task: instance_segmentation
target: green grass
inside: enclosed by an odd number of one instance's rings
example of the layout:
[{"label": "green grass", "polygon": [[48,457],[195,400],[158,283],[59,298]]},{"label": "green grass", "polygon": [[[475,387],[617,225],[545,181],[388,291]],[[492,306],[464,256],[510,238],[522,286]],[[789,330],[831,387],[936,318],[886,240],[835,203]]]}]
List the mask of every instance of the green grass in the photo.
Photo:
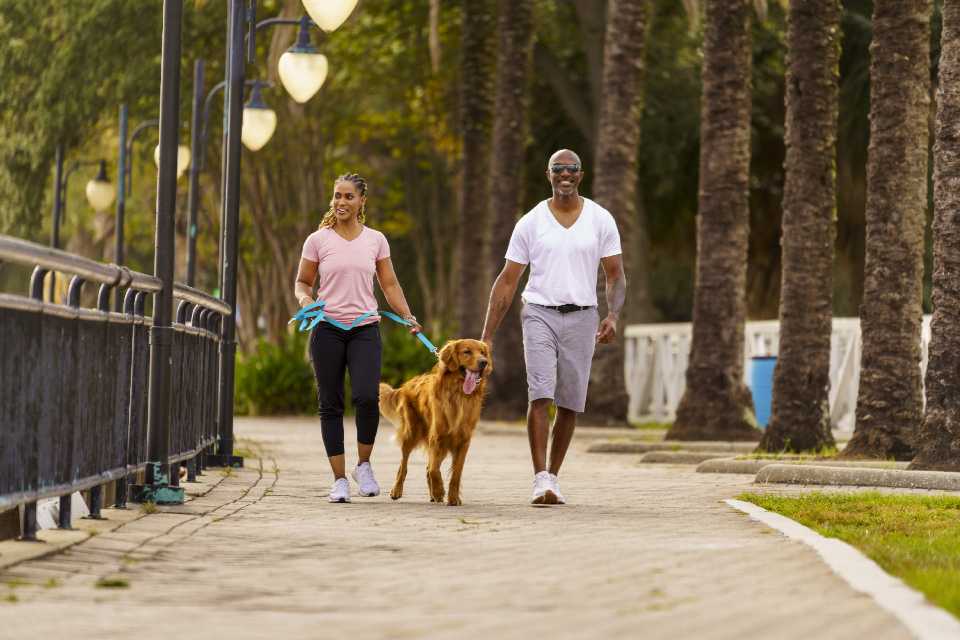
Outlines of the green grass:
[{"label": "green grass", "polygon": [[649,421],[639,423],[631,422],[629,427],[639,430],[669,430],[672,426],[673,423],[669,422],[663,422]]},{"label": "green grass", "polygon": [[739,498],[797,521],[825,536],[840,539],[859,549],[889,573],[896,576],[925,595],[930,601],[960,617],[960,497],[941,496],[887,495],[876,492],[852,494],[829,494],[817,492],[797,497],[786,497],[751,494],[744,494]]},{"label": "green grass", "polygon": [[115,576],[103,577],[97,580],[94,587],[99,588],[111,589],[120,588],[128,588],[130,585],[128,580],[124,578]]}]

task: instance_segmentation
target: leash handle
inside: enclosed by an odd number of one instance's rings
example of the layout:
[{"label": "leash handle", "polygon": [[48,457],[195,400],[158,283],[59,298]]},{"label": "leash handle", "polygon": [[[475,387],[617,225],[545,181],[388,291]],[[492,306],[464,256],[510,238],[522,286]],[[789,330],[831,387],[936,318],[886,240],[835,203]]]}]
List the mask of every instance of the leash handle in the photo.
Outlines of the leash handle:
[{"label": "leash handle", "polygon": [[[413,326],[413,323],[389,311],[379,311],[380,315],[386,316],[388,318],[399,324],[407,326]],[[422,331],[418,331],[415,335],[428,350],[437,355],[438,351],[437,347],[424,335]]]},{"label": "leash handle", "polygon": [[[299,309],[287,324],[299,322],[298,331],[310,331],[318,325],[321,321],[325,321],[342,330],[349,330],[354,328],[366,319],[377,313],[388,318],[397,323],[406,326],[414,326],[411,322],[389,311],[370,311],[358,316],[350,325],[346,325],[327,316],[323,311],[327,301],[319,300]],[[438,355],[438,348],[419,330],[415,335],[424,346],[435,355]]]}]

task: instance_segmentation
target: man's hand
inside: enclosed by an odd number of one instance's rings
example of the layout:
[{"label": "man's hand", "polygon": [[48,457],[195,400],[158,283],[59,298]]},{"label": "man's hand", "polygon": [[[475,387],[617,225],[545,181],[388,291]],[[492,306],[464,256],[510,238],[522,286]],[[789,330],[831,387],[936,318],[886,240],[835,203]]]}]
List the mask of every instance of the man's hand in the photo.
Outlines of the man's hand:
[{"label": "man's hand", "polygon": [[596,335],[598,343],[605,344],[611,343],[615,340],[616,334],[617,319],[616,316],[608,315],[601,322]]}]

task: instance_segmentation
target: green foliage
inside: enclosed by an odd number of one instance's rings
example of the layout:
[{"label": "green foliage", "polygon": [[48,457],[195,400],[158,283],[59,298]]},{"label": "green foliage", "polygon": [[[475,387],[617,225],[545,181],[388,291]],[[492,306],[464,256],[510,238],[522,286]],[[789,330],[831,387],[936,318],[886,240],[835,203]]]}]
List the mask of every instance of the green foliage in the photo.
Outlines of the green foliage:
[{"label": "green foliage", "polygon": [[[405,328],[387,321],[380,324],[383,347],[381,377],[383,381],[395,387],[415,376],[430,370],[437,362],[436,357],[426,349],[422,343]],[[439,348],[443,346],[444,339],[439,334],[426,336]]]},{"label": "green foliage", "polygon": [[236,368],[235,412],[240,415],[258,415],[309,414],[316,411],[316,389],[313,372],[307,356],[308,334],[294,331],[288,333],[280,344],[275,344],[261,338],[251,355],[239,355]]},{"label": "green foliage", "polygon": [[[310,334],[290,331],[279,346],[265,339],[259,340],[253,353],[238,356],[236,374],[235,412],[239,415],[308,415],[316,412],[316,382],[307,351]],[[436,357],[403,327],[387,321],[381,324],[383,350],[382,357],[381,380],[397,387],[408,379],[427,371],[436,363]],[[344,395],[349,408],[351,394],[348,375]],[[429,336],[439,346],[443,344],[442,336]]]},{"label": "green foliage", "polygon": [[923,593],[929,600],[960,617],[960,498],[943,496],[887,495],[876,492],[849,494],[835,494],[816,492],[796,497],[783,497],[753,494],[744,494],[740,498],[793,519],[828,537],[838,538],[858,548],[887,571]]}]

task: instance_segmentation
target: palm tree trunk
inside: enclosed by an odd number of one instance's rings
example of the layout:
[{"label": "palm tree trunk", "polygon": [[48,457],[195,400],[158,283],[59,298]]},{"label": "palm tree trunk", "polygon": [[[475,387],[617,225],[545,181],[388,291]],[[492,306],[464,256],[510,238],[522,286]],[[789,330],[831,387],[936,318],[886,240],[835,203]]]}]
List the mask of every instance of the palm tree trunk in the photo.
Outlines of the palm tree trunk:
[{"label": "palm tree trunk", "polygon": [[[596,146],[594,156],[596,160],[593,190],[596,201],[611,212],[617,222],[620,234],[628,285],[632,287],[634,277],[643,280],[643,274],[634,274],[629,261],[636,258],[636,253],[631,251],[635,230],[641,223],[637,218],[636,197],[638,186],[638,154],[643,97],[644,61],[648,4],[647,0],[611,0],[608,6]],[[626,424],[628,399],[625,386],[623,331],[627,322],[625,309],[618,323],[617,341],[611,345],[598,345],[594,356],[586,411],[581,422],[591,425]],[[598,280],[598,295],[601,310],[605,309],[605,278],[601,275]]]},{"label": "palm tree trunk", "polygon": [[[493,132],[489,179],[491,234],[489,273],[496,274],[503,267],[504,257],[513,227],[522,213],[524,174],[523,170],[527,136],[528,82],[533,40],[533,8],[531,3],[512,0],[499,0],[498,55]],[[491,380],[484,413],[489,418],[519,418],[526,410],[526,394],[516,392],[526,387],[521,326],[519,316],[519,300],[515,299],[514,303],[503,320],[498,332],[494,356],[496,374]]]},{"label": "palm tree trunk", "polygon": [[955,362],[960,349],[960,189],[957,184],[960,179],[960,6],[956,0],[945,0],[942,10],[943,25],[939,66],[939,83],[937,99],[936,138],[934,150],[934,213],[933,230],[934,256],[932,300],[934,305],[926,380],[926,411],[917,442],[917,455],[910,465],[910,469],[929,469],[960,472],[960,381]]},{"label": "palm tree trunk", "polygon": [[779,355],[774,375],[772,417],[758,448],[764,451],[816,451],[834,445],[830,428],[829,399],[830,344],[832,325],[832,266],[834,249],[836,200],[835,193],[836,137],[838,110],[839,17],[839,0],[791,0],[788,21],[788,67],[786,81],[786,168],[781,239],[783,253],[782,264]]},{"label": "palm tree trunk", "polygon": [[698,216],[697,225],[697,268],[695,282],[691,352],[686,374],[686,389],[678,407],[676,420],[666,437],[684,440],[759,440],[761,433],[756,427],[750,394],[743,381],[744,328],[746,312],[745,294],[749,222],[748,190],[749,186],[751,95],[751,3],[747,0],[707,0],[705,21]]},{"label": "palm tree trunk", "polygon": [[870,138],[867,173],[866,244],[864,299],[861,307],[862,355],[855,432],[844,453],[846,457],[913,458],[917,431],[922,421],[923,398],[919,365],[925,210],[927,200],[930,34],[931,0],[876,0],[874,5],[871,73]]},{"label": "palm tree trunk", "polygon": [[487,257],[488,233],[487,222],[488,200],[487,185],[490,155],[490,132],[492,117],[492,82],[494,51],[495,10],[491,0],[463,0],[463,7],[461,79],[462,175],[458,263],[459,275],[458,320],[460,336],[479,336],[482,329],[485,290],[490,280],[487,273]]}]

